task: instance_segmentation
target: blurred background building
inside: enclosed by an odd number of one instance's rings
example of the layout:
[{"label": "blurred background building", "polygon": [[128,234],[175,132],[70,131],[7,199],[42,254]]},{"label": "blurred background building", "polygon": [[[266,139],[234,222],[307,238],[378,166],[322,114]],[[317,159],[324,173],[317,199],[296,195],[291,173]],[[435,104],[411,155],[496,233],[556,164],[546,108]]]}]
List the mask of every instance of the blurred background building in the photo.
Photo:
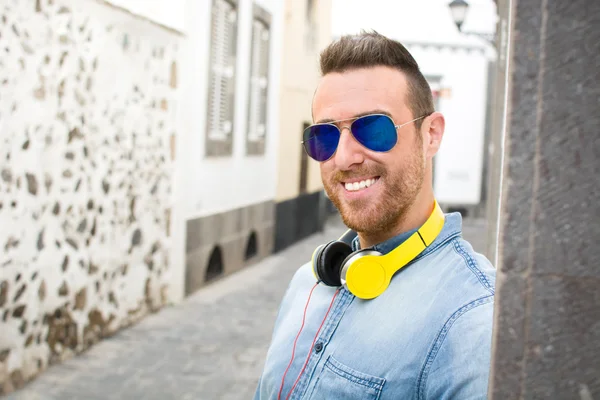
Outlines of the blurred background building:
[{"label": "blurred background building", "polygon": [[[489,137],[491,120],[490,98],[492,94],[496,55],[492,40],[496,26],[497,14],[495,1],[489,0],[474,0],[464,3],[468,8],[468,13],[462,15],[461,33],[457,27],[447,0],[400,0],[392,2],[384,0],[333,0],[333,37],[373,29],[403,43],[415,58],[431,87],[436,109],[444,114],[446,121],[446,128],[441,147],[434,160],[434,190],[437,199],[446,211],[461,211],[464,216],[484,216],[486,200],[485,182],[487,161],[487,141]],[[479,32],[480,36],[463,34],[463,32]]]},{"label": "blurred background building", "polygon": [[0,30],[1,43],[0,147],[0,241],[4,247],[0,264],[0,384],[4,393],[28,380],[52,363],[64,359],[169,303],[179,301],[208,282],[238,270],[318,230],[323,225],[323,198],[317,166],[309,165],[300,145],[302,126],[310,122],[311,93],[318,79],[318,52],[330,40],[330,1],[222,0],[50,0],[22,1],[5,0]]},{"label": "blurred background building", "polygon": [[284,30],[281,69],[279,140],[277,172],[275,251],[279,251],[293,243],[323,228],[327,214],[331,212],[331,205],[324,193],[318,164],[310,161],[300,142],[304,128],[312,123],[312,98],[320,77],[319,62],[319,54],[331,40],[331,0],[305,0],[301,1],[285,0]]},{"label": "blurred background building", "polygon": [[187,17],[188,35],[185,66],[182,71],[184,108],[181,118],[183,137],[179,147],[181,151],[178,200],[180,215],[178,231],[184,240],[173,244],[178,247],[173,251],[181,255],[184,243],[185,261],[177,264],[184,267],[175,281],[184,286],[172,293],[177,300],[192,293],[207,282],[230,273],[273,252],[274,224],[274,201],[276,192],[280,73],[283,8],[280,1],[224,0],[208,1],[188,1]]},{"label": "blurred background building", "polygon": [[[459,33],[445,1],[272,0],[1,0],[0,35],[0,369],[0,393],[14,390],[52,364],[65,359],[168,304],[177,303],[210,282],[240,270],[322,229],[327,216],[334,212],[322,189],[318,164],[308,159],[300,144],[303,128],[312,123],[311,100],[319,78],[319,53],[335,36],[372,28],[404,43],[413,53],[430,82],[437,107],[447,118],[447,130],[435,166],[435,192],[441,204],[477,216],[485,202],[485,173],[490,81],[489,64],[495,61],[495,53],[487,41]],[[465,29],[493,32],[495,25],[493,1],[473,0]]]}]

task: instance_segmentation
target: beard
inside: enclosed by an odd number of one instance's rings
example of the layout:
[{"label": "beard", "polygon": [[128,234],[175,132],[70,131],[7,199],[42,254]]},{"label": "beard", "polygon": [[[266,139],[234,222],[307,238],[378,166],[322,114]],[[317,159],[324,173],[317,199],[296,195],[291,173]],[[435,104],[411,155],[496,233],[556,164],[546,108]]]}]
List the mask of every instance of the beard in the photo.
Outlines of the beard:
[{"label": "beard", "polygon": [[[325,192],[338,210],[345,225],[352,230],[366,234],[376,234],[389,231],[402,222],[406,217],[423,185],[425,173],[425,163],[423,155],[422,145],[417,144],[413,153],[400,170],[392,171],[380,164],[372,165],[364,165],[359,169],[352,171],[335,171],[328,180],[323,180]],[[350,201],[343,199],[343,188],[340,182],[359,176],[379,176],[379,181],[375,184],[380,186],[381,191],[378,197],[374,200],[361,199]]]}]

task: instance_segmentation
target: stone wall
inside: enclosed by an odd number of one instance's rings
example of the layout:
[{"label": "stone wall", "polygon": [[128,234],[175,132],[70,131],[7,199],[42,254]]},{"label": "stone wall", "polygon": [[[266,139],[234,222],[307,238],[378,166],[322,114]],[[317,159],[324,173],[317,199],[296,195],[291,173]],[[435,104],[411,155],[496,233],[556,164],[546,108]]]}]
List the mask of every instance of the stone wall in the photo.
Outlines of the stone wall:
[{"label": "stone wall", "polygon": [[501,21],[506,21],[511,10],[511,39],[500,48],[508,53],[509,68],[507,72],[508,96],[504,161],[498,254],[499,258],[496,297],[496,313],[490,399],[572,399],[591,400],[600,398],[600,246],[600,181],[598,177],[600,153],[600,113],[600,2],[596,0],[551,1],[547,0],[515,1],[500,0]]},{"label": "stone wall", "polygon": [[172,158],[170,148],[175,132],[175,103],[177,52],[181,35],[104,3],[91,0],[3,0],[0,6],[0,247],[0,394],[14,390],[51,364],[80,351],[165,304],[169,277],[169,233]]}]

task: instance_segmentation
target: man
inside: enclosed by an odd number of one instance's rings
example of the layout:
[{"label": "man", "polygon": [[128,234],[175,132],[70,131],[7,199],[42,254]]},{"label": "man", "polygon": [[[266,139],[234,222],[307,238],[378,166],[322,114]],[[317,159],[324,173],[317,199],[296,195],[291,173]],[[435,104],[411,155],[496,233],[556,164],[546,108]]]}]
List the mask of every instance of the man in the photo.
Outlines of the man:
[{"label": "man", "polygon": [[[324,50],[320,60],[322,77],[314,96],[312,108],[315,124],[305,131],[303,141],[307,153],[320,163],[321,175],[326,192],[339,211],[345,224],[358,235],[353,241],[346,234],[342,242],[318,249],[312,261],[298,270],[287,289],[276,320],[271,343],[254,399],[486,399],[489,371],[494,295],[495,269],[461,237],[461,216],[457,213],[443,215],[435,200],[432,187],[432,159],[440,147],[445,125],[444,116],[434,110],[430,88],[410,53],[399,43],[376,33],[364,33],[343,37]],[[361,259],[348,253],[368,248]]]}]

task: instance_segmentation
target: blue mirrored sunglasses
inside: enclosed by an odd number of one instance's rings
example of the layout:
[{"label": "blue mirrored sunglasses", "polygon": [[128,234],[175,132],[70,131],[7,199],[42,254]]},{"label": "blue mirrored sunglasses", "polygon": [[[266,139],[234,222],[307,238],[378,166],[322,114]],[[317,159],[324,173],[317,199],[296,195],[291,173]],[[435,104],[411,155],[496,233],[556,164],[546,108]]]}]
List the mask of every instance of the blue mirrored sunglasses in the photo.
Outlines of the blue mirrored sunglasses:
[{"label": "blue mirrored sunglasses", "polygon": [[[385,152],[391,150],[397,142],[397,129],[425,117],[425,116],[420,117],[399,125],[395,125],[393,121],[389,116],[382,114],[371,114],[354,119],[350,126],[350,131],[354,138],[365,147],[370,150],[378,152]],[[302,144],[307,154],[316,161],[322,162],[331,158],[336,152],[341,134],[340,129],[335,124],[336,122],[349,121],[353,119],[350,119],[312,125],[304,130]]]}]

